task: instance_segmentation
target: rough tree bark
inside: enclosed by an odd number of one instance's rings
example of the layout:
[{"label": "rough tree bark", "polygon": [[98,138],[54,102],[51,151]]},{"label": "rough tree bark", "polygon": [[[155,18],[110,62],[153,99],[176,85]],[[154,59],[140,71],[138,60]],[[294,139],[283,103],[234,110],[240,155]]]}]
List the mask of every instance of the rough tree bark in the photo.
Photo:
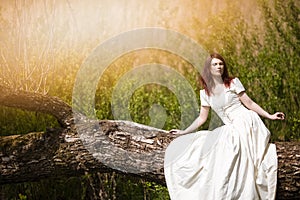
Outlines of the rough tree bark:
[{"label": "rough tree bark", "polygon": [[[5,106],[47,113],[56,117],[62,127],[53,129],[48,129],[44,132],[29,133],[25,135],[17,135],[0,137],[0,184],[6,184],[39,180],[43,178],[65,176],[76,176],[94,172],[114,172],[126,174],[139,177],[157,182],[165,185],[163,169],[163,157],[165,149],[170,142],[175,136],[167,133],[166,131],[126,121],[96,120],[88,119],[80,115],[81,123],[75,123],[71,107],[58,98],[29,92],[12,90],[6,87],[0,87],[0,105]],[[300,153],[300,149],[299,142],[276,142],[279,163],[278,174],[278,178],[277,199],[299,199],[300,195],[300,171],[299,167]]]}]

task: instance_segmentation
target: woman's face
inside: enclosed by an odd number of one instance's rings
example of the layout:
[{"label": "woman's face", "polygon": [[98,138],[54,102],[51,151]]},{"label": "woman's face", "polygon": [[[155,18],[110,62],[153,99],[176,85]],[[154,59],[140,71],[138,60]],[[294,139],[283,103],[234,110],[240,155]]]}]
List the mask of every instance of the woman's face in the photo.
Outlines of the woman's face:
[{"label": "woman's face", "polygon": [[211,66],[210,71],[212,76],[222,76],[224,69],[224,63],[222,62],[223,61],[217,58],[213,58],[211,62]]}]

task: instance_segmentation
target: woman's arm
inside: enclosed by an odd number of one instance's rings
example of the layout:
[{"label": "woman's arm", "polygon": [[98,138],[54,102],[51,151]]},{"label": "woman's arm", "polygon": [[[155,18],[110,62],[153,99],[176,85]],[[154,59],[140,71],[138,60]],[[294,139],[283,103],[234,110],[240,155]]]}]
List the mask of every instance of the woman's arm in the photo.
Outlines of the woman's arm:
[{"label": "woman's arm", "polygon": [[184,130],[180,130],[174,129],[170,130],[170,133],[177,134],[184,134],[189,133],[195,130],[200,126],[205,123],[205,122],[207,119],[209,113],[210,107],[208,106],[201,106],[200,113],[199,115],[189,127]]},{"label": "woman's arm", "polygon": [[252,110],[257,113],[261,116],[272,120],[281,119],[279,120],[284,120],[284,113],[280,112],[275,112],[277,113],[273,114],[272,115],[267,112],[252,100],[245,92],[241,92],[239,95],[239,97],[241,101],[248,109]]}]

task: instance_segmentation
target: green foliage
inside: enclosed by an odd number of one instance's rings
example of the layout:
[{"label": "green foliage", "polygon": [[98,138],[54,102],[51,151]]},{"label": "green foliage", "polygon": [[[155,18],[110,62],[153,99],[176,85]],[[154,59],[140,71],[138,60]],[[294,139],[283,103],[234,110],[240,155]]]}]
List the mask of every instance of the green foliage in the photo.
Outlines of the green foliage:
[{"label": "green foliage", "polygon": [[163,186],[153,182],[144,182],[143,185],[144,185],[144,189],[148,195],[146,198],[146,199],[153,200],[166,200],[170,199],[169,195],[168,194],[167,188]]},{"label": "green foliage", "polygon": [[0,186],[0,188],[4,193],[6,199],[13,200],[39,199],[48,200],[66,199],[67,200],[81,200],[85,199],[86,191],[88,186],[84,184],[86,177],[84,176],[82,177],[75,177],[56,179],[47,179],[34,182],[21,183],[12,185],[6,185]]},{"label": "green foliage", "polygon": [[250,26],[239,11],[239,9],[232,4],[228,9],[210,18],[206,24],[198,24],[202,28],[207,27],[207,31],[199,36],[199,41],[205,45],[207,49],[218,52],[224,56],[227,61],[229,68],[231,74],[240,78],[246,89],[249,96],[270,113],[278,111],[283,111],[286,115],[286,121],[277,121],[263,120],[272,133],[271,140],[275,141],[282,140],[299,140],[299,119],[300,113],[299,109],[300,79],[300,73],[299,69],[300,61],[300,51],[299,24],[297,22],[299,10],[294,1],[285,2],[281,1],[277,1],[273,9],[266,1],[259,1],[262,15],[265,20],[260,22],[264,25],[262,29],[254,25]]},{"label": "green foliage", "polygon": [[152,182],[148,182],[140,179],[133,178],[129,178],[129,180],[127,176],[118,176],[117,180],[116,199],[121,200],[139,200],[143,199],[150,200],[168,200],[169,198],[167,189],[165,187]]},{"label": "green foliage", "polygon": [[52,116],[45,114],[37,112],[32,112],[16,109],[14,108],[0,107],[0,114],[1,118],[0,123],[0,135],[2,136],[16,134],[24,134],[37,131],[45,131],[47,127],[57,127],[59,126],[57,120]]},{"label": "green foliage", "polygon": [[[160,124],[160,119],[164,122],[163,129],[169,129],[179,127],[183,117],[183,121],[192,121],[198,113],[198,105],[196,105],[197,109],[193,110],[192,115],[188,115],[182,116],[182,112],[191,108],[191,103],[190,99],[193,94],[197,95],[195,104],[199,104],[199,85],[197,81],[197,71],[193,66],[175,55],[159,50],[133,52],[124,56],[120,60],[108,67],[105,73],[101,77],[96,94],[95,101],[96,114],[99,119],[116,119],[112,110],[112,103],[115,103],[113,110],[121,113],[118,119],[127,119],[128,113],[131,119],[136,122],[147,125],[155,123]],[[139,74],[138,70],[134,65],[133,61],[141,60],[145,63],[163,63],[162,58],[169,61],[168,65],[175,69],[177,72],[176,76],[183,77],[181,80],[174,78],[175,75],[167,71],[155,72],[160,77],[170,76],[166,83],[163,81],[141,85],[137,88],[134,88],[138,81],[147,77],[146,73]],[[126,76],[126,72],[132,72],[132,78],[130,75],[120,83],[120,79]],[[188,91],[182,90],[188,87],[182,84],[186,84],[190,87]],[[180,104],[178,96],[181,97],[182,102],[189,102]],[[178,93],[170,90],[170,85]],[[123,113],[119,111],[124,108],[127,110]],[[182,95],[183,91],[187,94]]]},{"label": "green foliage", "polygon": [[27,196],[25,195],[19,194],[19,199],[22,200],[27,200]]},{"label": "green foliage", "polygon": [[[7,199],[12,200],[40,199],[47,200],[55,200],[59,199],[72,200],[76,200],[93,199],[93,197],[89,191],[94,189],[90,187],[99,187],[103,189],[103,193],[102,196],[106,199],[129,200],[139,200],[143,199],[148,200],[168,200],[169,198],[167,188],[158,184],[142,180],[138,178],[125,176],[126,175],[105,174],[97,175],[95,174],[85,175],[86,176],[55,179],[42,180],[35,182],[31,182],[9,185],[0,186],[0,188]],[[100,178],[101,178],[99,185],[95,185],[89,180]]]}]

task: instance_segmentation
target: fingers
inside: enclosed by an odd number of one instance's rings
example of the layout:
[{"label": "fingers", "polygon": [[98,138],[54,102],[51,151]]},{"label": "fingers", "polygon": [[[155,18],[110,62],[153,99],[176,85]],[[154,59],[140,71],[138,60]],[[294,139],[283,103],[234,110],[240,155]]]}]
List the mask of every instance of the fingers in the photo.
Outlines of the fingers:
[{"label": "fingers", "polygon": [[174,134],[180,131],[176,129],[173,129],[168,132]]},{"label": "fingers", "polygon": [[284,120],[285,118],[285,114],[282,112],[278,112],[276,113],[275,114],[277,119]]},{"label": "fingers", "polygon": [[173,129],[169,131],[169,133],[174,134],[180,134],[181,132],[182,131],[177,129]]}]

